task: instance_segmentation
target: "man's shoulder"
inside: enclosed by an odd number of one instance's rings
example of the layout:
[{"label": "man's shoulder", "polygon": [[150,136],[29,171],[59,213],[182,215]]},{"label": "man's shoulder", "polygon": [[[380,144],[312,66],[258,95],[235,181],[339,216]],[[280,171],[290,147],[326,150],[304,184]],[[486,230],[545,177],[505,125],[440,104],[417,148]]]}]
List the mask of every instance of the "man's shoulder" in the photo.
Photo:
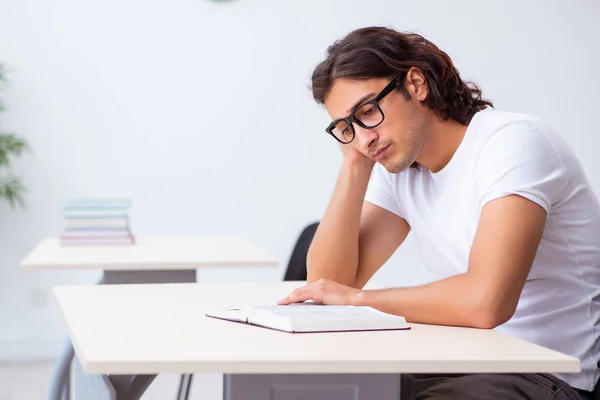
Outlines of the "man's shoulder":
[{"label": "man's shoulder", "polygon": [[560,140],[559,136],[549,124],[540,118],[534,115],[522,113],[491,109],[480,112],[474,117],[473,122],[476,126],[477,130],[473,136],[475,144],[475,148],[494,147],[517,146],[522,145],[526,146],[539,142],[550,142],[554,143]]},{"label": "man's shoulder", "polygon": [[[489,186],[498,188],[502,187],[505,192],[521,191],[527,188],[531,190],[545,191],[545,196],[554,191],[560,192],[564,188],[569,177],[582,172],[575,154],[566,141],[547,123],[536,116],[499,111],[494,111],[482,118],[480,124],[486,127],[478,132],[479,137],[475,139],[476,145],[473,152],[473,168],[478,184],[482,187]],[[552,199],[559,195],[555,192]]]},{"label": "man's shoulder", "polygon": [[475,116],[473,121],[477,126],[479,132],[492,134],[501,131],[520,129],[524,130],[528,130],[533,127],[544,130],[548,129],[548,125],[540,118],[534,115],[523,113],[492,109],[479,112]]}]

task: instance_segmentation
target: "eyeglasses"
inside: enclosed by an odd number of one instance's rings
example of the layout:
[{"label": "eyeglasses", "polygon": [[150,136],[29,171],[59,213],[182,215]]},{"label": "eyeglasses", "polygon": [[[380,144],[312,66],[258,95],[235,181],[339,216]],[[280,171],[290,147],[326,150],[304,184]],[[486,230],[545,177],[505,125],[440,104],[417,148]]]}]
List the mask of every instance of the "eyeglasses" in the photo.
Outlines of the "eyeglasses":
[{"label": "eyeglasses", "polygon": [[353,124],[354,123],[365,129],[371,129],[380,125],[384,120],[385,116],[378,103],[398,86],[398,80],[394,77],[382,90],[375,98],[362,104],[348,117],[333,121],[325,130],[342,144],[347,144],[353,141],[355,137],[355,130]]}]

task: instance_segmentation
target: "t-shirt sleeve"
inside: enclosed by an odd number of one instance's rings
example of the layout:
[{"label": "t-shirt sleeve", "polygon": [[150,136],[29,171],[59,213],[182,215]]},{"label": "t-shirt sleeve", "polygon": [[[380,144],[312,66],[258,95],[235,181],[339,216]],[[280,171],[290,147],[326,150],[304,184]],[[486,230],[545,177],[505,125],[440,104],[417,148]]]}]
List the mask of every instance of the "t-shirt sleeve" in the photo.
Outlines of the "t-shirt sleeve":
[{"label": "t-shirt sleeve", "polygon": [[405,218],[399,206],[395,188],[396,182],[393,174],[389,173],[381,164],[375,164],[370,179],[365,196],[365,200],[388,211]]},{"label": "t-shirt sleeve", "polygon": [[523,122],[510,124],[498,130],[491,135],[483,146],[476,164],[476,180],[479,211],[489,201],[510,195],[519,195],[532,201],[544,208],[546,212],[550,213],[551,208],[559,199],[566,185],[566,175],[564,166],[559,153],[547,133],[533,123]]}]

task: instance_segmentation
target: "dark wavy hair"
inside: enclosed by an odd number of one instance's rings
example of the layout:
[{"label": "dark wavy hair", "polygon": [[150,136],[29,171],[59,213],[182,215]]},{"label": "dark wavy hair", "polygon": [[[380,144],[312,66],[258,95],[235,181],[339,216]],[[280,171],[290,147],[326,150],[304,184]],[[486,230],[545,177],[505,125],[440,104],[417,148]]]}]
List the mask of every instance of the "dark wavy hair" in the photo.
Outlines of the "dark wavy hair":
[{"label": "dark wavy hair", "polygon": [[[418,68],[425,77],[428,93],[425,103],[442,120],[453,119],[464,125],[468,124],[475,113],[489,106],[493,106],[492,102],[481,98],[481,89],[473,83],[463,81],[449,56],[435,45],[417,33],[402,33],[386,27],[367,27],[353,31],[342,39],[335,42],[327,49],[326,59],[315,68],[312,77],[312,93],[316,102],[323,104],[336,79],[364,80],[374,78],[404,78],[408,70],[412,67]],[[410,99],[410,95],[403,84],[398,89],[406,99]]]}]

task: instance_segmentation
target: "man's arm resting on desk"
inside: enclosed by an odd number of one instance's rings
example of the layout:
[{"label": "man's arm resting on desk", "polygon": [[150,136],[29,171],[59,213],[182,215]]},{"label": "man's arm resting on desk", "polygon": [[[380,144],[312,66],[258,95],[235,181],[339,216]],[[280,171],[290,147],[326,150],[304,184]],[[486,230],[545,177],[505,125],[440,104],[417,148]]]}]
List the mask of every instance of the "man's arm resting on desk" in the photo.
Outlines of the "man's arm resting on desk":
[{"label": "man's arm resting on desk", "polygon": [[[410,231],[410,227],[404,219],[393,213],[364,200],[356,226],[343,218],[339,218],[339,228],[333,228],[332,223],[329,219],[324,219],[319,226],[307,258],[307,282],[312,283],[322,279],[327,279],[360,289],[368,282],[375,273],[404,241]],[[348,238],[341,237],[349,234]]]},{"label": "man's arm resting on desk", "polygon": [[522,289],[531,267],[545,226],[546,211],[536,204],[519,196],[512,195],[489,202],[483,209],[470,254],[468,272],[419,287],[363,291],[359,289],[324,280],[297,289],[279,303],[283,304],[311,300],[328,304],[342,304],[367,305],[388,313],[401,315],[411,322],[484,328],[492,328],[509,320],[515,311]]}]

